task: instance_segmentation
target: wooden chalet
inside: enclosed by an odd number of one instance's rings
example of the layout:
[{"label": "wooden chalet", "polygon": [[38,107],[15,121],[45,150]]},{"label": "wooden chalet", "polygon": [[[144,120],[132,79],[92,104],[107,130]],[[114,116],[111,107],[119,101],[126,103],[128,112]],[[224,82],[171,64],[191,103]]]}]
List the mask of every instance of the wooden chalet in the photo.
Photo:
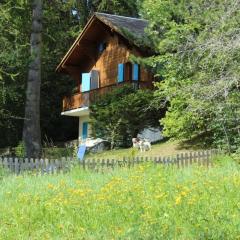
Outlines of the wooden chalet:
[{"label": "wooden chalet", "polygon": [[127,84],[131,84],[136,87],[141,88],[152,88],[153,76],[142,67],[135,63],[131,63],[129,59],[130,55],[141,56],[150,56],[149,49],[138,44],[144,34],[144,30],[148,24],[146,20],[101,13],[95,13],[88,22],[83,30],[63,58],[56,70],[58,72],[70,75],[76,82],[77,90],[75,94],[69,97],[63,98],[63,108],[62,115],[79,117],[79,141],[84,140],[91,135],[91,128],[89,124],[89,106],[95,97],[110,91],[114,88]]}]

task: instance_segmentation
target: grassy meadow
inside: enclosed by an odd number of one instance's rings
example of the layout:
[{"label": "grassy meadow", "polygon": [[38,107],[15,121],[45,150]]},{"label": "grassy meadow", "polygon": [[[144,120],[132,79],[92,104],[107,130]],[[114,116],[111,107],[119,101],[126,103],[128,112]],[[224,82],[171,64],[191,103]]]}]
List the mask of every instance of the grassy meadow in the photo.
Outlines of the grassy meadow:
[{"label": "grassy meadow", "polygon": [[1,206],[0,217],[0,239],[64,239],[68,240],[73,239],[110,239],[150,239],[240,239],[240,170],[238,165],[232,162],[230,158],[225,157],[211,168],[193,166],[185,169],[179,169],[172,167],[154,166],[149,163],[137,166],[131,169],[120,169],[103,173],[97,173],[84,171],[76,167],[70,173],[51,176],[17,176],[1,175],[0,186],[0,202]]},{"label": "grassy meadow", "polygon": [[199,145],[194,142],[184,142],[168,140],[168,141],[163,140],[163,141],[153,144],[152,143],[152,147],[151,151],[141,152],[138,150],[134,148],[117,149],[105,151],[98,153],[88,153],[86,157],[88,159],[96,158],[102,159],[100,158],[118,159],[122,159],[123,157],[136,156],[145,157],[145,156],[149,157],[162,156],[170,156],[182,153],[193,151],[207,149]]}]

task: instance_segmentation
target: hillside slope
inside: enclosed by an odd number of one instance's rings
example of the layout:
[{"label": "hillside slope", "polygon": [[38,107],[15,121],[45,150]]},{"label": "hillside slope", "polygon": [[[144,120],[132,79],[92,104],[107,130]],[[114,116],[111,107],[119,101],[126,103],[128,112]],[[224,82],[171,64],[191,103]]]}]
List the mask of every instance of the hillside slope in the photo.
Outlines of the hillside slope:
[{"label": "hillside slope", "polygon": [[146,156],[150,157],[159,156],[170,156],[185,152],[195,151],[198,150],[203,150],[200,146],[190,143],[175,141],[166,141],[161,143],[153,144],[152,146],[152,150],[148,151],[142,153],[136,149],[131,148],[114,150],[105,151],[101,153],[92,154],[92,153],[88,154],[86,157],[87,159],[92,158],[102,158],[117,159],[125,157],[140,156]]}]

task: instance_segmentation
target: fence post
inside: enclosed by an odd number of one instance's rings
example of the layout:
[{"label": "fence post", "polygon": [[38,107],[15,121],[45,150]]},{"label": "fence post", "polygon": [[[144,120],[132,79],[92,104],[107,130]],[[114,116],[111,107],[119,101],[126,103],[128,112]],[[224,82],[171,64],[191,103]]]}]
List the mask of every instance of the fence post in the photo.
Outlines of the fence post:
[{"label": "fence post", "polygon": [[132,157],[132,167],[134,167],[136,160],[136,158],[134,157]]},{"label": "fence post", "polygon": [[126,157],[124,156],[122,160],[122,165],[125,166],[126,162]]},{"label": "fence post", "polygon": [[185,167],[188,167],[189,163],[189,155],[186,151],[184,158],[185,162]]},{"label": "fence post", "polygon": [[191,151],[189,154],[189,162],[191,166],[193,162],[193,155]]},{"label": "fence post", "polygon": [[93,170],[95,171],[96,167],[96,163],[95,159],[92,159]]},{"label": "fence post", "polygon": [[33,159],[34,169],[36,170],[36,174],[39,174],[39,159],[35,158],[37,159]]},{"label": "fence post", "polygon": [[112,158],[111,163],[112,170],[114,170],[115,164],[115,160],[113,159]]},{"label": "fence post", "polygon": [[14,161],[14,166],[15,164],[14,170],[16,175],[20,174],[19,173],[19,169],[18,158],[15,158]]},{"label": "fence post", "polygon": [[12,173],[13,171],[14,173],[15,168],[14,170],[13,162],[13,158],[10,157],[9,160],[9,167]]},{"label": "fence post", "polygon": [[158,162],[156,163],[161,164],[163,163],[161,155],[159,158],[158,156]]},{"label": "fence post", "polygon": [[201,166],[201,161],[202,155],[200,151],[198,151],[198,166]]},{"label": "fence post", "polygon": [[136,160],[136,164],[139,165],[139,157],[137,155]]},{"label": "fence post", "polygon": [[207,157],[206,155],[207,159],[207,165],[208,169],[209,167],[210,163],[209,165],[211,154],[211,153],[208,149],[207,151]]},{"label": "fence post", "polygon": [[145,163],[148,163],[148,157],[146,155],[145,159]]},{"label": "fence post", "polygon": [[83,159],[82,162],[83,169],[86,170],[85,161],[85,159]]},{"label": "fence post", "polygon": [[128,156],[127,161],[127,165],[130,170],[131,164],[131,160]]},{"label": "fence post", "polygon": [[39,164],[40,162],[39,166],[40,166],[41,175],[44,175],[44,159],[40,158],[42,159],[39,159]]},{"label": "fence post", "polygon": [[184,153],[181,153],[180,157],[181,155],[180,160],[181,167],[184,167]]},{"label": "fence post", "polygon": [[169,166],[171,162],[170,156],[169,155],[166,159],[166,165]]},{"label": "fence post", "polygon": [[103,158],[101,162],[102,169],[102,173],[103,173],[105,164],[105,160]]},{"label": "fence post", "polygon": [[99,172],[100,170],[100,163],[101,165],[100,159],[97,159],[97,165],[96,163],[97,169],[96,171]]},{"label": "fence post", "polygon": [[177,167],[180,168],[180,155],[178,154],[176,155]]}]

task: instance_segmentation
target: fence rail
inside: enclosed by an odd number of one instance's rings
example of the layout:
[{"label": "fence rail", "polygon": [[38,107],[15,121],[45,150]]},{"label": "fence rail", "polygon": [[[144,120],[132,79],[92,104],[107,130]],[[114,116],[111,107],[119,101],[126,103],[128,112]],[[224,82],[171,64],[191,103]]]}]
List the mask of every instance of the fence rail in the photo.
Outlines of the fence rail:
[{"label": "fence rail", "polygon": [[50,159],[37,159],[29,158],[31,159],[25,158],[11,158],[3,157],[5,158],[0,157],[0,167],[1,167],[8,170],[13,173],[18,174],[26,172],[30,172],[43,175],[46,174],[51,174],[63,172],[63,173],[69,171],[71,167],[72,164],[74,163],[73,158]]},{"label": "fence rail", "polygon": [[84,169],[89,169],[98,171],[106,169],[113,169],[117,167],[126,167],[130,168],[136,165],[151,162],[155,164],[160,164],[170,166],[175,165],[179,168],[187,167],[193,164],[200,166],[205,166],[209,167],[213,165],[212,158],[217,155],[221,154],[221,151],[217,150],[206,150],[208,151],[189,152],[178,154],[174,156],[163,156],[153,157],[155,156],[147,157],[134,157],[119,159],[118,160],[114,159],[90,159],[84,160],[80,163]]},{"label": "fence rail", "polygon": [[190,152],[178,154],[174,156],[145,157],[136,157],[117,159],[89,159],[81,161],[77,161],[72,158],[48,159],[44,159],[10,158],[0,158],[0,167],[7,169],[11,172],[17,174],[27,172],[31,172],[42,175],[47,174],[64,173],[70,170],[72,165],[76,164],[80,165],[84,169],[93,170],[99,172],[103,172],[108,169],[113,169],[121,167],[125,167],[130,168],[136,165],[151,162],[155,164],[160,164],[168,166],[175,165],[179,168],[187,167],[193,164],[200,166],[206,166],[208,167],[212,165],[212,158],[222,152],[215,150],[209,150],[207,151]]}]

